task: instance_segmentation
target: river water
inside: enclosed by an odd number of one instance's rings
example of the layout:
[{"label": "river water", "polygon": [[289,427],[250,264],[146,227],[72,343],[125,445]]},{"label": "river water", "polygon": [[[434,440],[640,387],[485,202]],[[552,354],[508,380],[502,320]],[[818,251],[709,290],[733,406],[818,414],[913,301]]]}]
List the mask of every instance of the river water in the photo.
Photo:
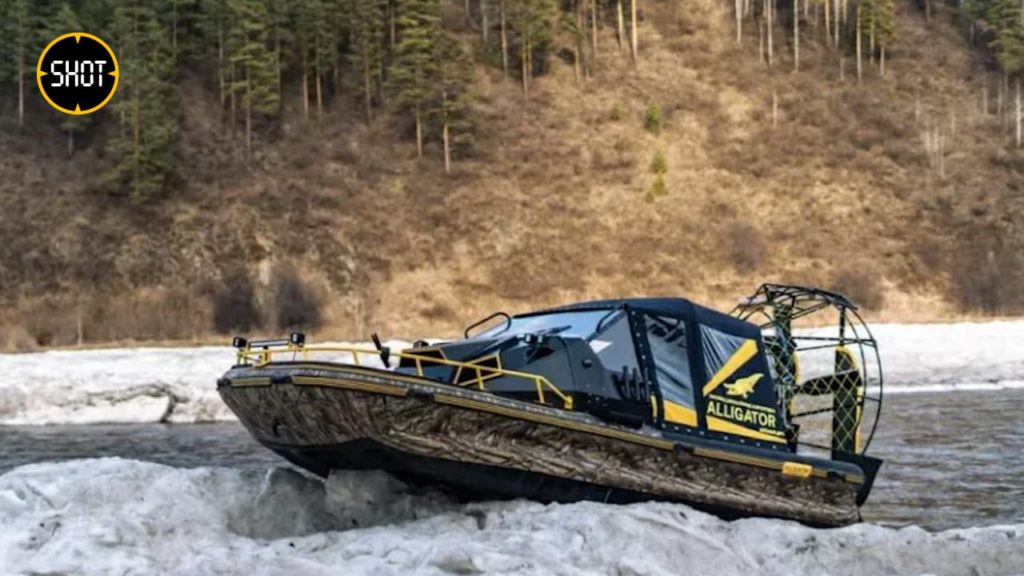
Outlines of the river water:
[{"label": "river water", "polygon": [[[895,526],[914,524],[933,530],[1024,522],[1024,390],[896,394],[886,398],[879,427],[869,453],[885,460],[868,504],[863,508],[864,521]],[[286,465],[284,461],[254,442],[238,423],[158,425],[154,424],[0,427],[0,473],[25,464],[107,456],[154,462],[184,468],[212,466],[256,470]]]}]

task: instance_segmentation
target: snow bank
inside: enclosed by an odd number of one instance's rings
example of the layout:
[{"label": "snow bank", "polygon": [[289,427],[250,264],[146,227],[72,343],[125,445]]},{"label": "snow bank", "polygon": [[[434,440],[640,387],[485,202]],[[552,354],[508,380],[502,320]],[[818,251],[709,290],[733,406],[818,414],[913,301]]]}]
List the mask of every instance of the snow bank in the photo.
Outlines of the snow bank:
[{"label": "snow bank", "polygon": [[424,574],[613,574],[617,575],[700,574],[984,574],[989,576],[1024,572],[1024,525],[964,529],[932,533],[913,527],[898,530],[865,524],[836,530],[815,530],[790,522],[756,519],[726,522],[681,505],[655,503],[621,506],[595,504],[547,505],[521,501],[461,505],[435,493],[414,493],[382,473],[339,473],[324,482],[285,468],[264,473],[216,468],[180,469],[119,458],[27,465],[0,477],[0,572],[18,574]]},{"label": "snow bank", "polygon": [[[135,348],[73,351],[52,351],[24,354],[0,354],[0,425],[131,423],[173,422],[178,423],[228,421],[236,419],[216,393],[216,381],[233,363],[236,350],[226,347],[196,347],[192,348]],[[372,348],[372,344],[336,343],[340,346]],[[405,348],[407,343],[395,341],[385,343],[396,348]],[[336,360],[349,361],[351,354],[339,354]],[[373,364],[362,357],[364,364]]]},{"label": "snow bank", "polygon": [[[221,402],[215,390],[215,381],[233,362],[233,349],[202,346],[198,348],[145,348],[81,351],[58,351],[0,356],[0,424],[195,422],[233,420],[233,416]],[[873,327],[883,357],[887,393],[899,393],[1024,388],[1024,321],[920,325],[881,324]],[[407,344],[393,341],[391,345],[399,349]]]}]

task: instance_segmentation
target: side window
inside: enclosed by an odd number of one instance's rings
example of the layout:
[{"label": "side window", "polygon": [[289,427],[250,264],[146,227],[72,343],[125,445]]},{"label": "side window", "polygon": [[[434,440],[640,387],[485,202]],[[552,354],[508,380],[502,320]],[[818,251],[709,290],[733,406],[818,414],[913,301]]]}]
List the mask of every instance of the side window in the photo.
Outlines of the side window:
[{"label": "side window", "polygon": [[655,316],[645,316],[648,340],[656,369],[657,378],[664,400],[690,408],[694,406],[693,384],[687,345],[686,326],[684,320]]},{"label": "side window", "polygon": [[709,378],[716,374],[721,368],[746,341],[743,337],[734,336],[709,327],[705,325],[700,325],[701,338],[706,372]]},{"label": "side window", "polygon": [[638,365],[631,331],[625,313],[619,312],[618,313],[601,322],[601,332],[589,340],[589,344],[604,366],[612,372],[620,372],[625,368],[628,374],[638,369]]}]

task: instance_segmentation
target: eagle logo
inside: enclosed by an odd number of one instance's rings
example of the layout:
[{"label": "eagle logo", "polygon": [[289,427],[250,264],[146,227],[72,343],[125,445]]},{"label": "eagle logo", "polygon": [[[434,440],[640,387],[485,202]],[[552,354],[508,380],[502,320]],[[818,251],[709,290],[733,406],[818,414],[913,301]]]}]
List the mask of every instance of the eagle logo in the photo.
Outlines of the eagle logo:
[{"label": "eagle logo", "polygon": [[757,383],[764,375],[759,373],[753,375],[738,379],[734,382],[724,384],[727,396],[740,396],[745,400],[753,393]]}]

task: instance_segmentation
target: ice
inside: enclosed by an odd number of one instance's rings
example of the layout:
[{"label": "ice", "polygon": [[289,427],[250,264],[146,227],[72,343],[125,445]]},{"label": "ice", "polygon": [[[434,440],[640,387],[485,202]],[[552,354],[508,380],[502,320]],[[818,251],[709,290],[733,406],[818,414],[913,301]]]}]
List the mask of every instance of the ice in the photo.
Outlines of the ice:
[{"label": "ice", "polygon": [[[0,356],[0,424],[15,424],[199,422],[233,420],[233,415],[221,402],[215,388],[216,379],[233,363],[234,350],[224,347],[201,347],[193,348],[140,348],[78,351],[54,351]],[[991,322],[917,325],[909,324],[878,324],[871,327],[879,343],[885,375],[886,394],[946,391],[979,391],[1024,388],[1024,321]],[[388,342],[395,349],[406,347],[404,342]]]},{"label": "ice", "polygon": [[282,467],[265,472],[218,468],[181,469],[119,458],[27,465],[0,476],[0,572],[7,574],[426,574],[556,574],[577,575],[742,574],[791,575],[814,574],[1018,574],[1024,571],[1024,524],[933,532],[914,527],[895,529],[870,524],[823,531],[784,521],[754,519],[726,522],[681,505],[658,503],[617,506],[588,503],[549,505],[523,501],[460,504],[439,493],[413,491],[383,473],[337,473],[325,481]]},{"label": "ice", "polygon": [[[0,354],[0,425],[20,425],[169,422],[181,423],[227,421],[236,419],[216,393],[216,381],[234,362],[235,350],[227,347],[149,348],[53,351],[22,354]],[[340,347],[373,348],[371,343],[331,343]],[[350,361],[351,354],[338,353],[322,358]],[[406,342],[390,341],[384,344],[397,349],[409,346]],[[375,357],[360,357],[364,364],[376,366]]]}]

